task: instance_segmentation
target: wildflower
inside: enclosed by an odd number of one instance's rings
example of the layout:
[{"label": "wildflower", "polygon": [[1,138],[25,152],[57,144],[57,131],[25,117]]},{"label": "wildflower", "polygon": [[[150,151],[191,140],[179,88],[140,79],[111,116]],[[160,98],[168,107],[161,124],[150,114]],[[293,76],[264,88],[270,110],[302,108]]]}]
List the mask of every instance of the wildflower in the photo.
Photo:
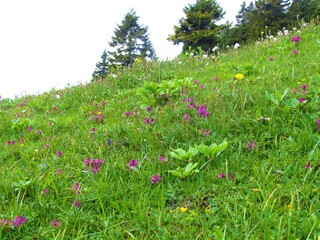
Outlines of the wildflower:
[{"label": "wildflower", "polygon": [[254,149],[255,147],[256,149],[256,143],[254,141],[250,141],[247,145],[247,146],[250,151]]},{"label": "wildflower", "polygon": [[212,49],[212,52],[214,52],[218,50],[219,48],[220,47],[216,46]]},{"label": "wildflower", "polygon": [[292,55],[300,53],[297,51],[299,50],[293,49],[295,50],[292,50],[290,54]]},{"label": "wildflower", "polygon": [[240,80],[244,79],[244,75],[240,73],[239,73],[235,75],[235,78],[238,80]]},{"label": "wildflower", "polygon": [[36,131],[37,134],[42,135],[43,134],[42,129],[41,131],[40,129]]},{"label": "wildflower", "polygon": [[77,182],[76,181],[73,185],[72,190],[73,193],[77,193],[79,196],[81,189],[80,184]]},{"label": "wildflower", "polygon": [[7,141],[8,146],[9,145],[11,145],[15,144],[15,140],[10,140],[12,141]]},{"label": "wildflower", "polygon": [[311,163],[309,163],[303,166],[305,167],[303,168],[307,169],[311,169],[312,167]]},{"label": "wildflower", "polygon": [[308,90],[307,89],[307,85],[306,84],[302,84],[304,85],[301,85],[301,89],[304,91]]},{"label": "wildflower", "polygon": [[61,221],[59,220],[55,220],[57,219],[51,221],[51,225],[55,228],[57,228],[61,225]]},{"label": "wildflower", "polygon": [[58,175],[62,174],[62,170],[61,169],[57,169],[56,171],[56,175],[57,173]]},{"label": "wildflower", "polygon": [[144,119],[143,122],[145,124],[150,124],[155,122],[155,119],[154,118],[150,118],[148,117]]},{"label": "wildflower", "polygon": [[128,164],[129,171],[130,170],[134,170],[138,165],[138,161],[134,159],[131,159]]},{"label": "wildflower", "polygon": [[24,138],[20,138],[20,144],[24,145],[23,144],[25,143],[25,139]]},{"label": "wildflower", "polygon": [[320,130],[320,119],[317,120],[318,130]]},{"label": "wildflower", "polygon": [[206,87],[204,85],[200,85],[200,89],[202,90]]},{"label": "wildflower", "polygon": [[291,38],[291,42],[296,42],[296,43],[300,42],[300,36],[298,35],[296,36],[295,36]]},{"label": "wildflower", "polygon": [[296,94],[297,93],[297,89],[293,88],[292,91],[292,93]]},{"label": "wildflower", "polygon": [[206,129],[205,131],[204,129],[203,135],[206,136],[210,134],[212,132],[208,129]]},{"label": "wildflower", "polygon": [[107,142],[109,145],[113,142],[112,141],[111,139],[108,139]]},{"label": "wildflower", "polygon": [[104,99],[101,103],[103,107],[106,103],[106,102]]},{"label": "wildflower", "polygon": [[194,80],[193,82],[196,86],[197,84],[198,86],[199,82],[198,80]]},{"label": "wildflower", "polygon": [[167,162],[167,160],[165,156],[160,156],[159,155],[158,160],[162,162]]},{"label": "wildflower", "polygon": [[269,57],[269,60],[272,61],[275,59],[273,57]]},{"label": "wildflower", "polygon": [[299,101],[299,103],[303,103],[307,101],[305,98],[300,98]]},{"label": "wildflower", "polygon": [[193,98],[189,97],[185,99],[182,101],[185,103],[193,102]]},{"label": "wildflower", "polygon": [[63,154],[61,151],[56,151],[56,155],[61,157]]},{"label": "wildflower", "polygon": [[50,148],[50,144],[44,144],[43,148],[46,149]]},{"label": "wildflower", "polygon": [[133,113],[129,111],[127,112],[125,112],[124,115],[128,117],[130,117]]},{"label": "wildflower", "polygon": [[235,43],[234,48],[236,51],[240,46],[240,44],[239,43]]},{"label": "wildflower", "polygon": [[14,219],[16,220],[13,220],[11,224],[13,225],[11,226],[20,226],[26,223],[26,217],[22,216],[18,216]]},{"label": "wildflower", "polygon": [[96,129],[95,128],[91,128],[93,129],[90,129],[90,133],[95,133]]},{"label": "wildflower", "polygon": [[158,173],[156,174],[155,175],[151,177],[151,183],[153,184],[157,184],[161,181],[161,177]]},{"label": "wildflower", "polygon": [[86,165],[86,171],[88,171],[88,168],[91,167],[93,173],[95,174],[100,170],[100,166],[104,163],[104,160],[100,159],[92,159],[88,158],[84,160],[84,164]]},{"label": "wildflower", "polygon": [[203,106],[199,106],[198,109],[198,115],[201,117],[208,117],[209,116],[209,112],[207,112],[207,108],[204,104]]},{"label": "wildflower", "polygon": [[151,110],[151,106],[147,106],[146,109],[146,111],[151,112],[152,108]]},{"label": "wildflower", "polygon": [[76,201],[73,202],[73,206],[77,208],[81,207],[80,206],[80,202],[76,200]]},{"label": "wildflower", "polygon": [[218,81],[219,80],[218,76],[215,76],[213,79],[213,81]]},{"label": "wildflower", "polygon": [[184,120],[189,121],[191,120],[191,118],[189,114],[184,114]]},{"label": "wildflower", "polygon": [[189,209],[186,207],[180,207],[180,212],[184,213],[185,212]]},{"label": "wildflower", "polygon": [[227,176],[223,173],[220,173],[216,176],[220,179],[221,178],[225,178]]},{"label": "wildflower", "polygon": [[49,190],[48,189],[44,189],[41,191],[41,195],[44,195],[49,193]]}]

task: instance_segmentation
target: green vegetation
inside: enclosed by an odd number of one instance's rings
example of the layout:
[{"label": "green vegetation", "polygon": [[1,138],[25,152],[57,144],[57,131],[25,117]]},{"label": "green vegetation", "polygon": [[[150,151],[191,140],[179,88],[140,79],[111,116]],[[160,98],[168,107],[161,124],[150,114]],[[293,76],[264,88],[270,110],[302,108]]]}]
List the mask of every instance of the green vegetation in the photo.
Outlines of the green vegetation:
[{"label": "green vegetation", "polygon": [[320,239],[320,167],[319,156],[320,130],[319,89],[320,69],[320,27],[312,23],[302,29],[274,38],[268,37],[255,45],[242,46],[213,55],[185,53],[170,61],[135,61],[132,65],[103,80],[15,100],[1,99],[0,104],[0,177],[0,239],[246,239]]}]

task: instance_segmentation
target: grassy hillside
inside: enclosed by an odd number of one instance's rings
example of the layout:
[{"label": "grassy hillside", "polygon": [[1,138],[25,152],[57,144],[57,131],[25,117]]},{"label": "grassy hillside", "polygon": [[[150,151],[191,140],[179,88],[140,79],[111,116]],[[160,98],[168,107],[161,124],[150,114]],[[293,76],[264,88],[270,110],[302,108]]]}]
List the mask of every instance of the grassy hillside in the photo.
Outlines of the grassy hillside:
[{"label": "grassy hillside", "polygon": [[138,59],[132,67],[102,81],[14,100],[1,100],[0,105],[0,162],[0,239],[246,239],[320,239],[320,165],[319,158],[320,128],[319,87],[320,73],[320,28],[312,24],[303,29],[294,31],[287,36],[269,37],[255,45],[245,46],[212,56],[185,54],[171,61],[147,62]]}]

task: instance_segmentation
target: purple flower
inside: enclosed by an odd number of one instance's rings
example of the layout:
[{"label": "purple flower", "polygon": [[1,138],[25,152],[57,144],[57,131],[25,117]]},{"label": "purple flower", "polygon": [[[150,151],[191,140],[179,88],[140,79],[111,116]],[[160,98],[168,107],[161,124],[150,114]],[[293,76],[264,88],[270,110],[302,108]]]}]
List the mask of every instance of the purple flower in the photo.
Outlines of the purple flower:
[{"label": "purple flower", "polygon": [[198,115],[201,117],[208,117],[209,116],[209,112],[207,112],[207,107],[205,105],[201,105],[203,106],[199,106],[197,109],[198,111]]},{"label": "purple flower", "polygon": [[25,142],[24,138],[21,138],[20,141],[21,145],[22,144]]},{"label": "purple flower", "polygon": [[250,141],[247,145],[247,146],[250,151],[254,149],[255,147],[256,149],[256,143],[254,141]]},{"label": "purple flower", "polygon": [[77,208],[81,207],[80,206],[80,202],[76,200],[76,201],[73,202],[73,206]]},{"label": "purple flower", "polygon": [[221,178],[225,178],[227,176],[223,173],[220,173],[216,176],[220,179]]},{"label": "purple flower", "polygon": [[155,122],[155,119],[154,118],[150,118],[148,117],[144,119],[143,122],[145,124],[150,124]]},{"label": "purple flower", "polygon": [[206,87],[204,85],[200,85],[200,89],[202,90]]},{"label": "purple flower", "polygon": [[292,93],[296,94],[297,93],[297,89],[293,88],[292,91]]},{"label": "purple flower", "polygon": [[269,57],[269,60],[272,61],[275,59],[273,57]]},{"label": "purple flower", "polygon": [[11,140],[13,141],[7,141],[8,146],[9,145],[11,145],[15,144],[15,140]]},{"label": "purple flower", "polygon": [[77,193],[79,196],[81,189],[80,184],[77,182],[76,181],[73,185],[72,190],[73,193]]},{"label": "purple flower", "polygon": [[53,220],[50,222],[51,224],[54,228],[58,228],[61,224],[61,221],[59,220],[55,220],[57,219]]},{"label": "purple flower", "polygon": [[95,133],[96,129],[95,128],[91,128],[93,129],[90,129],[90,133]]},{"label": "purple flower", "polygon": [[57,173],[58,175],[62,174],[62,170],[61,169],[57,169],[56,171],[56,175]]},{"label": "purple flower", "polygon": [[198,80],[194,80],[193,82],[196,86],[197,84],[198,86],[199,82]]},{"label": "purple flower", "polygon": [[86,165],[86,171],[88,171],[89,167],[91,168],[93,173],[95,174],[100,170],[100,166],[103,164],[104,164],[104,160],[100,159],[92,159],[88,158],[84,160],[84,164]]},{"label": "purple flower", "polygon": [[44,195],[49,193],[49,190],[48,189],[44,189],[41,191],[41,195]]},{"label": "purple flower", "polygon": [[182,101],[185,103],[193,102],[193,98],[189,97],[185,99]]},{"label": "purple flower", "polygon": [[203,132],[204,136],[205,136],[209,135],[211,132],[209,129],[204,130],[204,134]]},{"label": "purple flower", "polygon": [[307,85],[306,84],[302,84],[304,85],[301,85],[301,89],[304,91],[308,90],[307,89]]},{"label": "purple flower", "polygon": [[56,151],[56,155],[61,157],[63,154],[61,151]]},{"label": "purple flower", "polygon": [[128,164],[129,171],[130,170],[131,170],[135,169],[138,165],[138,161],[134,159],[131,159]]},{"label": "purple flower", "polygon": [[184,120],[188,121],[192,120],[191,119],[189,114],[184,114]]},{"label": "purple flower", "polygon": [[300,53],[297,51],[299,50],[294,49],[294,51],[293,49],[291,53],[290,54],[292,55]]},{"label": "purple flower", "polygon": [[320,132],[320,119],[317,120],[318,129]]},{"label": "purple flower", "polygon": [[16,220],[13,220],[11,224],[13,225],[11,226],[18,226],[22,225],[26,223],[26,217],[22,216],[18,216],[14,219]]},{"label": "purple flower", "polygon": [[151,183],[153,184],[157,184],[161,181],[161,177],[158,173],[154,175],[151,177]]},{"label": "purple flower", "polygon": [[213,79],[213,81],[218,81],[219,80],[218,76],[215,76]]},{"label": "purple flower", "polygon": [[296,42],[296,43],[300,42],[300,36],[298,35],[296,36],[295,36],[291,38],[291,42]]},{"label": "purple flower", "polygon": [[147,106],[146,109],[146,111],[151,112],[152,108],[151,110],[151,106]]},{"label": "purple flower", "polygon": [[167,162],[167,160],[165,156],[160,156],[159,155],[158,160],[162,162]]},{"label": "purple flower", "polygon": [[299,103],[303,103],[307,101],[305,98],[300,98],[299,101]]},{"label": "purple flower", "polygon": [[124,115],[128,117],[132,116],[134,114],[132,112],[128,111],[123,113],[125,114]]}]

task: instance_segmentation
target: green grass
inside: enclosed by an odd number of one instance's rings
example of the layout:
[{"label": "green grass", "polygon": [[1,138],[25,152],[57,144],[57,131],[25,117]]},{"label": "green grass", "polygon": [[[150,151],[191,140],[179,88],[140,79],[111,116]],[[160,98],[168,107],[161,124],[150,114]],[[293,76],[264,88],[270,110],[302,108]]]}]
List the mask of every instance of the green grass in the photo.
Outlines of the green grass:
[{"label": "green grass", "polygon": [[[19,99],[12,100],[4,99],[0,101],[0,159],[1,163],[0,174],[0,239],[243,239],[320,239],[320,205],[319,194],[320,176],[319,149],[320,135],[317,121],[320,117],[319,99],[320,59],[320,28],[313,23],[298,32],[292,32],[290,36],[278,37],[277,41],[268,38],[257,45],[242,46],[238,51],[232,49],[214,56],[184,54],[171,61],[137,62],[131,67],[101,81]],[[229,142],[225,150],[211,156],[199,152],[192,157],[177,159],[171,152],[175,149],[187,150],[199,145],[220,144],[225,141]],[[83,161],[88,158],[105,160],[95,175]],[[184,171],[189,162],[196,163],[195,169],[180,177],[172,174],[172,170]],[[23,216],[27,219],[19,226],[13,226],[12,221],[18,216]],[[152,184],[151,177],[158,173],[161,177],[160,182]],[[136,159],[138,163],[131,171],[128,164],[131,159]],[[290,41],[291,37],[300,34],[301,42],[295,43]],[[201,117],[199,105],[204,107],[209,114]],[[235,79],[236,74],[244,74],[244,79]],[[166,157],[166,161],[159,161],[159,156]],[[290,54],[295,48],[299,54]],[[151,106],[150,112],[146,110],[146,106]]]}]

